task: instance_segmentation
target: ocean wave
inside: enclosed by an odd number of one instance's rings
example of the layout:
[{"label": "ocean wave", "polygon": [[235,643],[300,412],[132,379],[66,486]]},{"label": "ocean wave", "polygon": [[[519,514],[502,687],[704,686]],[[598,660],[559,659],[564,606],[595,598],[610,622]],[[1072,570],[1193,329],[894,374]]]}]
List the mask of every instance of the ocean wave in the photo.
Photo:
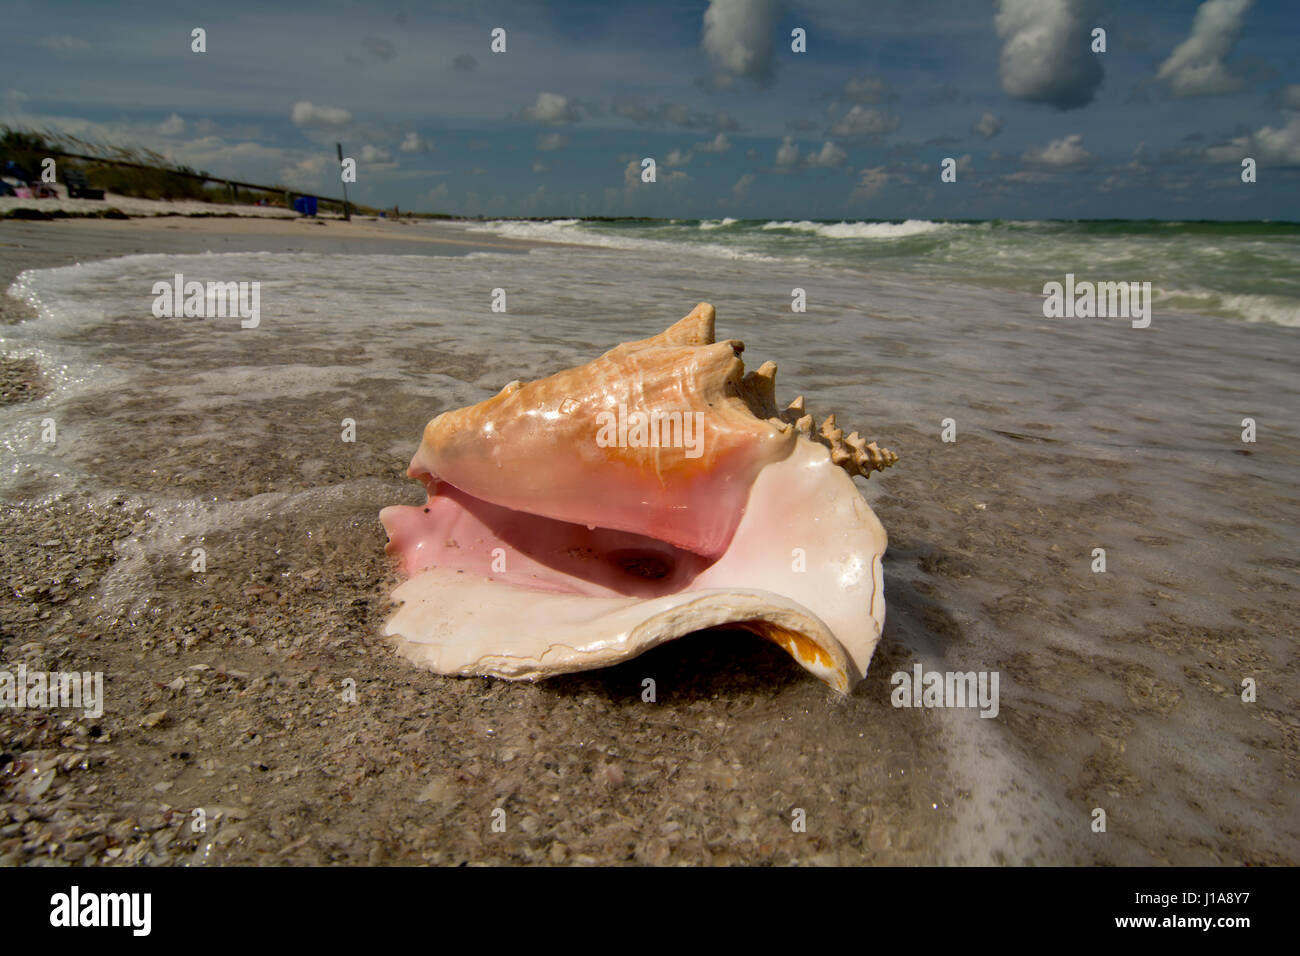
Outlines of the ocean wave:
[{"label": "ocean wave", "polygon": [[1300,328],[1300,306],[1293,300],[1269,295],[1217,293],[1204,290],[1191,291],[1174,289],[1168,290],[1157,288],[1152,290],[1156,305],[1205,314],[1225,316],[1253,323],[1267,323],[1285,327]]},{"label": "ocean wave", "polygon": [[722,259],[767,262],[785,261],[776,257],[717,243],[693,242],[687,244],[677,240],[645,238],[599,231],[599,227],[586,226],[579,220],[521,221],[498,220],[467,227],[470,232],[487,232],[504,237],[528,240],[553,241],[599,248],[660,252],[674,255],[687,254]]},{"label": "ocean wave", "polygon": [[730,217],[726,217],[721,220],[704,220],[700,221],[698,228],[704,231],[717,229],[732,225],[740,220]]},{"label": "ocean wave", "polygon": [[806,220],[800,221],[770,221],[761,226],[761,230],[781,230],[812,233],[826,238],[841,239],[898,239],[956,228],[955,224],[910,219],[900,223],[874,222],[858,222],[820,223]]}]

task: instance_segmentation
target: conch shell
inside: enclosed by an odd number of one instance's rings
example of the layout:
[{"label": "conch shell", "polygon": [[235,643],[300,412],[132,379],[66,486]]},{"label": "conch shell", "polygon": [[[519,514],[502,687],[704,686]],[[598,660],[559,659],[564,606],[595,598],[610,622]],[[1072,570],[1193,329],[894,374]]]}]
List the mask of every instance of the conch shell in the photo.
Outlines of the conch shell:
[{"label": "conch shell", "polygon": [[704,303],[660,335],[619,345],[591,363],[530,383],[512,382],[490,400],[440,415],[429,423],[407,473],[425,483],[426,505],[385,507],[379,516],[407,577],[391,595],[399,606],[384,627],[403,656],[438,673],[532,679],[615,664],[683,634],[721,626],[745,628],[775,641],[817,677],[845,694],[863,677],[885,621],[881,561],[886,545],[885,531],[851,480],[894,464],[897,456],[837,427],[833,414],[817,429],[800,396],[782,412],[775,404],[775,365],[769,362],[746,376],[739,341],[714,342],[714,307]]}]

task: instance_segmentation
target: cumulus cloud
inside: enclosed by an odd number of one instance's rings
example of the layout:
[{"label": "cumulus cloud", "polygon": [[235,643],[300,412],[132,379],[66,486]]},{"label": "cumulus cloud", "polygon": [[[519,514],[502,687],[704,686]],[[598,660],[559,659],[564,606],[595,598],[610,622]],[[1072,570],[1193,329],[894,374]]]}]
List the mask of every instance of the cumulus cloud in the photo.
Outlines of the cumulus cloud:
[{"label": "cumulus cloud", "polygon": [[799,148],[790,136],[785,136],[775,158],[775,165],[786,170],[805,167],[814,168],[833,168],[841,166],[847,157],[847,153],[829,140],[824,142],[820,150],[801,155]]},{"label": "cumulus cloud", "polygon": [[433,148],[433,143],[414,131],[407,133],[399,147],[399,151],[405,153],[429,153]]},{"label": "cumulus cloud", "polygon": [[840,166],[847,157],[847,153],[829,141],[824,142],[819,152],[807,154],[805,161],[808,166],[820,168],[832,168]]},{"label": "cumulus cloud", "polygon": [[[643,183],[641,179],[642,169],[641,160],[635,158],[628,161],[624,169],[624,179],[625,189],[630,191],[653,184]],[[679,183],[687,181],[691,178],[681,170],[677,169],[664,172],[657,171],[656,183],[660,185],[674,186]]]},{"label": "cumulus cloud", "polygon": [[874,105],[897,99],[897,95],[889,84],[880,77],[865,76],[858,78],[853,78],[847,81],[840,94],[841,98],[849,102]]},{"label": "cumulus cloud", "polygon": [[576,122],[579,118],[578,107],[565,96],[544,91],[539,93],[536,102],[531,106],[524,109],[521,114],[522,118],[535,122],[549,124],[562,124]]},{"label": "cumulus cloud", "polygon": [[320,154],[309,156],[294,164],[283,169],[280,177],[288,186],[297,186],[301,188],[316,188],[321,184],[324,172],[331,163],[331,158]]},{"label": "cumulus cloud", "polygon": [[1240,33],[1244,17],[1253,0],[1208,0],[1197,9],[1190,35],[1174,49],[1158,70],[1156,80],[1166,84],[1171,94],[1177,97],[1211,96],[1235,93],[1243,88],[1244,80],[1227,69],[1224,59],[1231,51]]},{"label": "cumulus cloud", "polygon": [[693,153],[689,151],[685,153],[678,149],[675,148],[669,152],[663,163],[667,167],[675,167],[687,165],[693,157]]},{"label": "cumulus cloud", "polygon": [[999,134],[1003,128],[1003,121],[990,111],[984,111],[973,127],[973,131],[985,139],[990,139]]},{"label": "cumulus cloud", "polygon": [[540,135],[537,140],[537,148],[542,151],[550,151],[564,148],[568,143],[567,137],[562,134],[556,132]]},{"label": "cumulus cloud", "polygon": [[165,136],[175,136],[183,134],[186,129],[186,124],[184,119],[177,114],[173,113],[158,127],[158,132]]},{"label": "cumulus cloud", "polygon": [[1300,117],[1293,116],[1288,118],[1286,124],[1278,129],[1267,125],[1254,134],[1254,141],[1258,149],[1260,162],[1272,165],[1300,166]]},{"label": "cumulus cloud", "polygon": [[385,163],[389,163],[393,157],[388,150],[368,144],[365,144],[362,148],[360,155],[361,161],[368,164]]},{"label": "cumulus cloud", "polygon": [[732,145],[725,133],[720,132],[710,141],[696,144],[694,147],[695,151],[710,153],[724,153],[730,150]]},{"label": "cumulus cloud", "polygon": [[536,174],[544,173],[549,171],[549,168],[540,160],[535,159],[532,164],[532,172]]},{"label": "cumulus cloud", "polygon": [[1034,170],[1022,170],[1004,175],[1000,178],[1006,182],[1025,185],[1039,185],[1054,182],[1053,177],[1046,172]]},{"label": "cumulus cloud", "polygon": [[851,199],[860,200],[871,198],[880,192],[890,181],[891,177],[884,166],[870,168],[865,168],[859,171],[860,179],[852,194]]},{"label": "cumulus cloud", "polygon": [[629,190],[635,189],[642,185],[641,178],[642,167],[640,161],[636,159],[628,160],[628,162],[624,169],[624,180],[625,188]]},{"label": "cumulus cloud", "polygon": [[1079,108],[1091,102],[1103,76],[1099,57],[1091,52],[1092,4],[1089,0],[1001,0],[995,23],[998,34],[1003,40],[999,72],[1001,88],[1007,95],[1030,102],[1044,103],[1060,110]]},{"label": "cumulus cloud", "polygon": [[775,159],[776,166],[791,168],[798,165],[800,160],[800,152],[792,137],[786,136],[778,150]]},{"label": "cumulus cloud", "polygon": [[1262,165],[1287,166],[1300,166],[1300,115],[1289,115],[1286,123],[1279,127],[1265,126],[1252,134],[1244,135],[1204,149],[1204,158],[1210,162],[1237,165],[1247,156],[1254,158]]},{"label": "cumulus cloud", "polygon": [[336,128],[348,124],[352,119],[352,114],[343,108],[324,106],[317,106],[309,101],[298,101],[292,106],[291,119],[295,126],[310,128]]},{"label": "cumulus cloud", "polygon": [[1021,160],[1029,166],[1052,169],[1063,169],[1076,168],[1087,165],[1095,160],[1095,156],[1087,151],[1082,144],[1082,134],[1075,133],[1062,138],[1053,140],[1045,147],[1030,145],[1021,156]]},{"label": "cumulus cloud", "polygon": [[755,173],[744,173],[732,187],[732,193],[737,198],[743,198],[747,193],[749,188],[756,179]]},{"label": "cumulus cloud", "polygon": [[725,86],[735,79],[747,79],[759,85],[771,83],[775,68],[774,46],[777,21],[780,15],[780,3],[776,0],[711,0],[703,20],[702,46],[719,69],[718,83]]},{"label": "cumulus cloud", "polygon": [[896,114],[855,105],[830,129],[831,135],[849,139],[865,139],[892,133],[901,127],[901,120]]}]

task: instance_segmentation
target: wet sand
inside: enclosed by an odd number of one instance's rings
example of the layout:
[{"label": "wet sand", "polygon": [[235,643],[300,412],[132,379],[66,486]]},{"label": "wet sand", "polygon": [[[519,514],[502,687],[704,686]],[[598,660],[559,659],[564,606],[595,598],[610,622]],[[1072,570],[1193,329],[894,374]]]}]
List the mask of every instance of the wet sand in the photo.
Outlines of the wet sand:
[{"label": "wet sand", "polygon": [[[392,579],[377,507],[417,496],[392,445],[419,437],[404,420],[349,459],[330,460],[321,480],[374,481],[373,507],[349,501],[273,521],[257,520],[259,493],[292,491],[302,478],[280,472],[272,433],[235,451],[196,445],[158,450],[151,470],[129,449],[97,460],[108,484],[133,490],[110,502],[77,495],[38,505],[5,503],[0,628],[5,667],[104,671],[109,705],[102,717],[0,709],[0,863],[834,863],[1293,864],[1300,860],[1300,713],[1295,646],[1298,499],[1296,425],[1284,418],[1294,393],[1278,397],[1269,440],[1243,446],[1146,413],[1140,440],[1169,450],[1158,465],[1130,466],[1116,421],[1099,414],[1086,441],[1060,431],[1065,398],[1035,420],[1002,402],[995,384],[972,382],[967,403],[989,422],[947,445],[916,425],[945,412],[884,399],[872,428],[904,461],[863,488],[891,536],[885,563],[888,622],[868,679],[847,699],[836,697],[773,646],[743,632],[690,636],[616,668],[533,684],[446,678],[410,669],[379,637]],[[380,252],[450,255],[522,244],[430,226],[192,221],[0,223],[0,279],[22,270],[137,252],[267,251]],[[135,555],[125,544],[151,522],[143,497],[176,489],[237,502],[245,519],[203,543],[229,570],[192,576],[182,562]],[[891,707],[889,677],[923,659],[928,666],[1002,671],[1000,718]],[[1097,387],[1196,391],[1195,363],[1164,363],[1154,354],[1118,356]],[[96,598],[120,588],[120,561],[149,560],[159,597],[135,615],[107,615]],[[952,366],[901,335],[874,342],[882,381],[893,366],[945,377]],[[42,387],[28,364],[8,362],[4,402],[27,403]],[[1030,354],[1013,371],[1051,398],[1060,367]],[[1241,337],[1242,361],[1268,356],[1273,331],[1250,328]],[[1108,574],[1086,570],[1098,543],[1108,548]],[[1241,677],[1257,679],[1259,701],[1239,700]],[[1108,833],[1090,829],[1097,806],[1108,810]],[[194,807],[207,808],[206,833],[190,827]],[[656,679],[657,701],[642,701],[643,678]],[[425,230],[415,243],[383,230]],[[796,809],[806,812],[806,833],[790,827]],[[843,361],[810,349],[809,364]],[[506,832],[492,831],[495,810],[505,811]],[[1225,788],[1235,790],[1230,810],[1215,802]],[[23,318],[7,298],[3,320]]]}]

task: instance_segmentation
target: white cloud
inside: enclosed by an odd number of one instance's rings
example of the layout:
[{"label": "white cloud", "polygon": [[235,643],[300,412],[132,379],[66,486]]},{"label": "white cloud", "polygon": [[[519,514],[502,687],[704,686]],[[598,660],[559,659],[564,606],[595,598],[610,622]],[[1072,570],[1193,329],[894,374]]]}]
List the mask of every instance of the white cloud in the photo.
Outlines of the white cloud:
[{"label": "white cloud", "polygon": [[281,177],[286,185],[302,188],[317,189],[322,185],[323,175],[327,167],[331,165],[331,157],[320,155],[313,155],[281,170]]},{"label": "white cloud", "polygon": [[852,194],[852,199],[859,200],[871,198],[880,192],[892,178],[883,165],[879,167],[860,169],[860,181]]},{"label": "white cloud", "polygon": [[749,188],[756,179],[755,173],[745,173],[733,184],[732,191],[733,195],[737,198],[741,198],[747,194]]},{"label": "white cloud", "polygon": [[796,167],[799,163],[801,158],[799,149],[791,136],[786,136],[776,154],[775,161],[776,165],[782,167]]},{"label": "white cloud", "polygon": [[624,183],[626,189],[631,190],[638,188],[642,185],[641,178],[641,165],[640,161],[636,159],[632,159],[626,165],[624,171]]},{"label": "white cloud", "polygon": [[537,140],[537,148],[542,151],[558,150],[564,148],[568,143],[568,139],[562,134],[555,132],[540,135]]},{"label": "white cloud", "polygon": [[991,139],[1003,130],[1003,121],[990,111],[985,111],[971,129],[985,139]]},{"label": "white cloud", "polygon": [[1091,52],[1091,30],[1095,25],[1091,0],[1001,0],[995,23],[998,34],[1003,40],[999,72],[1001,89],[1010,96],[1031,102],[1045,103],[1061,111],[1081,107],[1091,102],[1103,76],[1099,56]]},{"label": "white cloud", "polygon": [[1260,129],[1254,135],[1254,141],[1260,154],[1259,161],[1270,164],[1293,166],[1300,166],[1300,116],[1291,116],[1283,127],[1277,129],[1267,126]]},{"label": "white cloud", "polygon": [[292,106],[291,119],[294,125],[301,127],[332,128],[344,126],[352,121],[352,114],[343,108],[324,106],[317,106],[309,101],[298,101]]},{"label": "white cloud", "polygon": [[693,149],[700,152],[713,153],[724,153],[730,150],[732,145],[725,133],[719,132],[712,141],[696,144]]},{"label": "white cloud", "polygon": [[1197,9],[1190,35],[1176,47],[1157,72],[1157,80],[1167,83],[1171,93],[1178,97],[1209,96],[1233,93],[1243,89],[1244,81],[1228,71],[1223,59],[1231,52],[1241,30],[1243,19],[1253,0],[1208,0]]},{"label": "white cloud", "polygon": [[391,161],[392,155],[388,150],[368,144],[364,144],[360,153],[361,161],[368,164],[387,163]]},{"label": "white cloud", "polygon": [[838,147],[831,141],[825,141],[820,150],[802,155],[792,136],[785,136],[775,158],[775,165],[787,170],[806,167],[813,168],[833,168],[842,165],[847,156],[847,152]]},{"label": "white cloud", "polygon": [[687,165],[693,157],[693,153],[689,152],[684,153],[680,150],[675,148],[669,152],[664,161],[664,165],[669,168]]},{"label": "white cloud", "polygon": [[1086,165],[1095,160],[1095,156],[1087,151],[1082,144],[1082,134],[1075,133],[1062,138],[1053,140],[1045,147],[1029,146],[1021,156],[1021,160],[1028,165],[1045,168],[1060,169],[1074,168]]},{"label": "white cloud", "polygon": [[531,106],[524,109],[521,114],[524,119],[539,123],[554,124],[572,123],[579,119],[577,107],[565,96],[544,91],[539,93],[536,102]]},{"label": "white cloud", "polygon": [[1023,170],[1007,174],[1001,178],[1005,181],[1019,184],[1040,185],[1056,181],[1046,172],[1031,170]]},{"label": "white cloud", "polygon": [[723,78],[746,78],[761,85],[770,82],[774,72],[776,25],[780,15],[779,0],[711,0],[703,20],[702,46],[723,73]]},{"label": "white cloud", "polygon": [[536,174],[544,173],[549,171],[549,168],[539,159],[535,159],[532,164],[532,172]]},{"label": "white cloud", "polygon": [[158,128],[158,132],[165,136],[177,136],[183,134],[186,129],[186,124],[183,118],[173,112]]},{"label": "white cloud", "polygon": [[434,147],[432,141],[428,140],[421,136],[418,132],[410,131],[406,135],[399,147],[399,151],[405,153],[429,153]]},{"label": "white cloud", "polygon": [[1205,158],[1212,163],[1225,163],[1238,165],[1243,158],[1251,157],[1261,164],[1284,166],[1300,166],[1300,115],[1288,115],[1286,123],[1279,128],[1266,126],[1249,135],[1237,137],[1225,143],[1209,147],[1204,151]]},{"label": "white cloud", "polygon": [[902,125],[898,115],[878,110],[865,108],[856,104],[831,128],[830,134],[846,138],[864,138],[882,135],[896,131]]},{"label": "white cloud", "polygon": [[826,141],[819,152],[815,154],[809,153],[805,159],[808,166],[823,168],[832,168],[840,166],[847,157],[847,153],[830,141]]},{"label": "white cloud", "polygon": [[[624,169],[624,184],[626,190],[630,191],[652,185],[641,181],[642,168],[640,159],[634,158],[628,161]],[[691,178],[682,171],[677,169],[666,171],[656,168],[656,184],[661,185],[673,186],[678,183],[687,181]]]}]

